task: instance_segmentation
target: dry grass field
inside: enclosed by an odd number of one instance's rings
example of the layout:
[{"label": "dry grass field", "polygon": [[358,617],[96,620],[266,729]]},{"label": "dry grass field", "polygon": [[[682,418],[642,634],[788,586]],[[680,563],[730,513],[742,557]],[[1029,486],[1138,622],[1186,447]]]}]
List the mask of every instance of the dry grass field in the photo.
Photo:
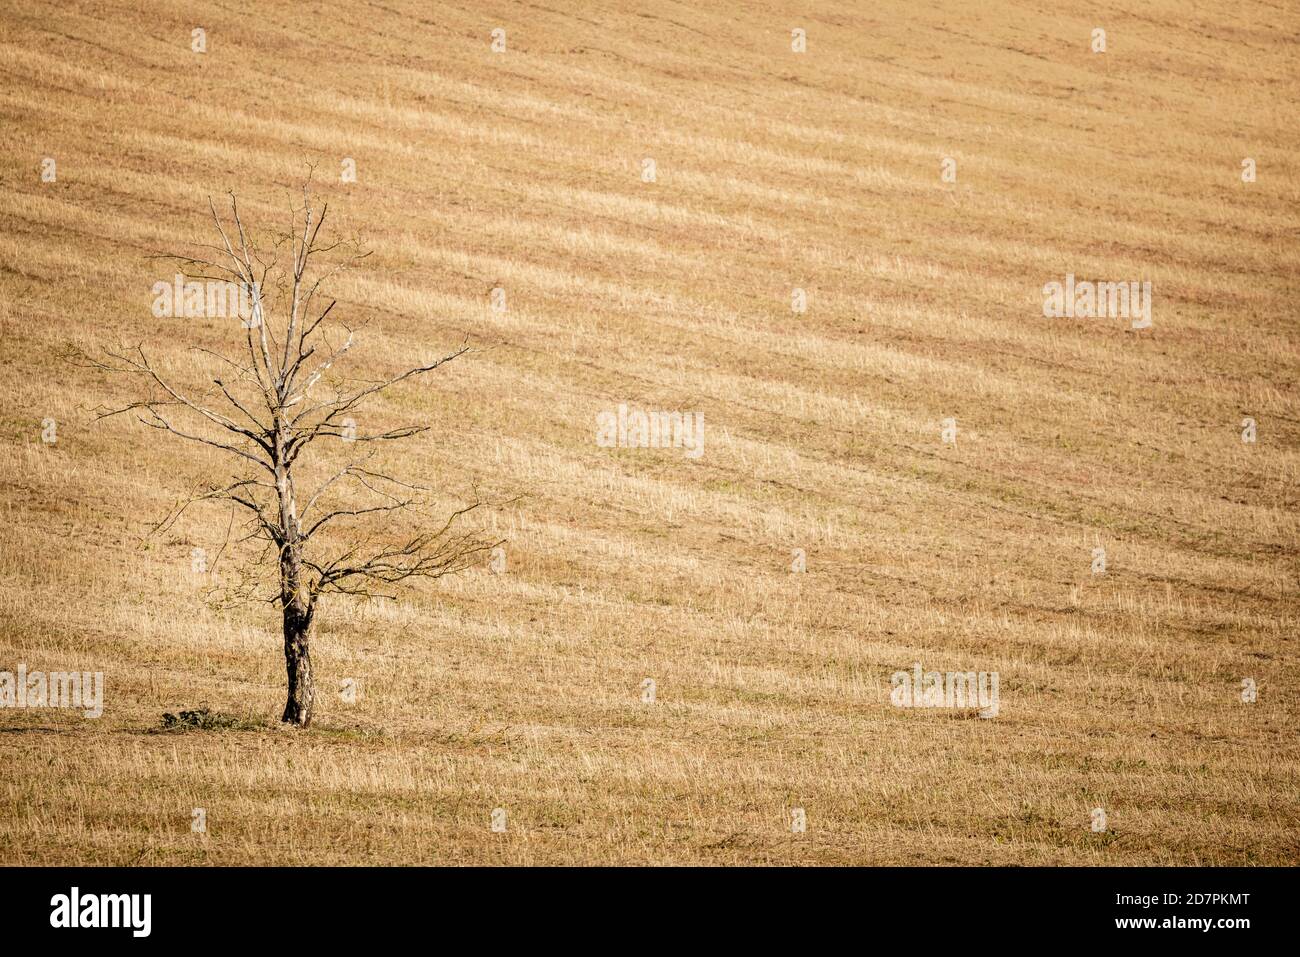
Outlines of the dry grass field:
[{"label": "dry grass field", "polygon": [[[0,12],[0,667],[104,673],[104,713],[0,709],[0,855],[7,864],[1300,864],[1300,516],[1300,359],[1296,299],[1300,291],[1300,11],[1285,2],[1043,4],[1024,2],[438,4],[406,1],[272,4],[34,0]],[[482,567],[405,591],[397,602],[330,597],[312,644],[320,700],[310,729],[282,727],[285,672],[276,610],[209,601],[212,573],[192,570],[192,549],[220,550],[231,513],[196,507],[161,536],[148,529],[201,480],[231,474],[226,456],[94,411],[132,399],[132,384],[63,359],[70,345],[142,344],[182,381],[203,382],[194,350],[237,342],[223,320],[154,318],[151,287],[174,271],[149,255],[213,240],[207,202],[235,190],[247,221],[279,228],[311,165],[334,224],[374,252],[335,283],[336,315],[365,326],[349,374],[374,379],[469,340],[475,351],[368,408],[365,424],[434,426],[383,454],[405,476],[434,486],[447,509],[478,493],[495,503],[470,518],[504,545],[504,570]],[[1044,318],[1043,285],[1066,277],[1152,283],[1151,328],[1119,318]],[[922,668],[999,674],[999,714],[891,705],[891,674]],[[704,451],[599,446],[596,415],[619,406],[703,414]],[[162,714],[204,706],[240,720],[223,730],[163,731]]]}]

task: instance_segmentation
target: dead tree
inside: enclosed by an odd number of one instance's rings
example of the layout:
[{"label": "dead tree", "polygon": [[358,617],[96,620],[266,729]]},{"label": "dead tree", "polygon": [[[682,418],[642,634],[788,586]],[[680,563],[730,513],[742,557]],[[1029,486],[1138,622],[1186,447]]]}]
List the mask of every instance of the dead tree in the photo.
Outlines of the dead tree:
[{"label": "dead tree", "polygon": [[[241,316],[244,342],[233,357],[205,347],[196,350],[221,371],[200,394],[177,385],[139,346],[74,355],[98,369],[141,376],[149,394],[123,407],[99,411],[98,417],[132,414],[145,426],[226,452],[243,471],[200,488],[155,527],[164,530],[194,501],[224,501],[248,520],[240,542],[252,542],[272,572],[246,574],[243,596],[272,602],[281,612],[288,690],[282,721],[305,727],[311,722],[314,699],[310,646],[318,599],[326,593],[392,597],[390,586],[438,577],[476,565],[495,544],[455,527],[457,521],[480,504],[478,500],[431,524],[424,506],[425,487],[400,481],[371,465],[376,446],[427,432],[427,426],[410,425],[379,432],[357,433],[352,416],[390,387],[428,374],[468,352],[466,344],[435,359],[373,381],[342,378],[337,368],[356,342],[355,329],[328,318],[337,302],[324,295],[323,284],[367,256],[355,242],[325,242],[320,236],[329,206],[315,214],[309,189],[304,187],[301,207],[293,206],[287,234],[264,251],[246,230],[233,192],[228,225],[208,200],[219,243],[200,245],[201,255],[156,257],[176,263],[186,281],[233,283],[248,304],[248,314]],[[333,440],[369,450],[306,480],[313,453]],[[399,513],[411,511],[416,523],[404,533],[395,533]],[[360,525],[383,520],[384,535],[363,534]],[[285,269],[278,262],[287,249],[292,261]]]}]

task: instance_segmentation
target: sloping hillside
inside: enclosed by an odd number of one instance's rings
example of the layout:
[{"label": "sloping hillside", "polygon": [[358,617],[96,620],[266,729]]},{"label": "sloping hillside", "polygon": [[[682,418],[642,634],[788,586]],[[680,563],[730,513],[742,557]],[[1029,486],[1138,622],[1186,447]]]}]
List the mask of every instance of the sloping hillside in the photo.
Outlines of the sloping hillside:
[{"label": "sloping hillside", "polygon": [[[1297,655],[1298,269],[1300,13],[1285,3],[1074,4],[1071,14],[1042,3],[596,4],[418,3],[31,3],[0,12],[0,503],[0,668],[103,671],[104,715],[0,709],[0,849],[8,863],[1300,863]],[[203,377],[194,347],[220,348],[228,323],[153,316],[153,285],[174,271],[149,255],[213,240],[207,203],[235,190],[247,220],[277,229],[310,167],[335,224],[375,252],[334,285],[341,319],[366,322],[351,373],[372,379],[469,339],[476,352],[367,411],[376,428],[422,420],[434,430],[384,453],[400,473],[436,487],[447,508],[478,492],[502,505],[483,514],[484,531],[507,540],[500,574],[486,567],[382,603],[336,600],[320,614],[314,652],[322,696],[310,731],[278,729],[285,669],[273,608],[209,606],[192,551],[218,552],[230,515],[196,508],[163,537],[146,533],[196,483],[228,469],[221,456],[94,411],[132,398],[130,384],[61,360],[69,345],[143,344],[182,380]],[[891,705],[891,675],[922,670],[998,673],[998,715]],[[704,451],[598,444],[597,417],[620,408],[702,414]],[[1121,317],[1044,317],[1045,284],[1150,282],[1150,328]],[[242,719],[229,730],[159,733],[162,713],[204,706]]]}]

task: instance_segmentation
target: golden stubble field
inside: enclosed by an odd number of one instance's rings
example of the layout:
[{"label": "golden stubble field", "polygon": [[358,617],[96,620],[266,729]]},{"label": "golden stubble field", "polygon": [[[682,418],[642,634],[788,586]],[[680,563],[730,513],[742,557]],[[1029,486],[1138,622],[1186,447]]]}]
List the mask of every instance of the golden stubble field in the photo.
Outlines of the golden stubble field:
[{"label": "golden stubble field", "polygon": [[[691,863],[1295,864],[1300,860],[1297,646],[1300,215],[1297,115],[1300,13],[1283,3],[1115,4],[963,3],[441,5],[398,1],[323,4],[21,3],[0,13],[0,502],[0,668],[103,671],[104,716],[35,709],[0,711],[0,856],[9,864]],[[434,431],[389,449],[389,461],[454,505],[478,490],[503,505],[481,513],[484,532],[506,540],[504,572],[481,568],[378,604],[336,599],[320,613],[313,649],[321,700],[309,731],[279,728],[285,669],[273,610],[210,606],[190,555],[224,540],[229,513],[195,509],[163,537],[146,533],[197,482],[229,471],[222,456],[93,411],[134,397],[128,383],[62,361],[68,344],[142,343],[182,380],[202,374],[191,349],[230,341],[220,320],[154,318],[151,286],[173,272],[148,254],[212,240],[206,202],[234,188],[249,220],[275,228],[310,165],[337,227],[358,232],[375,254],[335,286],[342,318],[369,321],[351,373],[375,378],[469,339],[477,351],[367,410],[368,424],[430,423]],[[1153,283],[1152,327],[1134,331],[1125,319],[1043,318],[1043,285],[1065,277]],[[999,673],[999,716],[890,706],[890,675],[923,668]],[[595,419],[617,405],[703,413],[705,450],[599,448]],[[204,706],[242,718],[243,730],[161,733],[161,713]]]}]

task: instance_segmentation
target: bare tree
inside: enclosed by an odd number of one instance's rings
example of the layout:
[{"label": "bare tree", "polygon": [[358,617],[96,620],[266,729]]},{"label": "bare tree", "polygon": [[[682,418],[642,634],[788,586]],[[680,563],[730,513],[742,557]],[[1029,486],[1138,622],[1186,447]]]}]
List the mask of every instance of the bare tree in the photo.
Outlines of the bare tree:
[{"label": "bare tree", "polygon": [[[248,521],[239,542],[250,543],[274,573],[246,572],[241,597],[270,601],[281,610],[288,690],[282,721],[305,727],[311,722],[314,698],[310,643],[318,599],[329,592],[393,598],[390,587],[416,578],[433,579],[471,566],[496,544],[455,528],[457,521],[482,503],[477,501],[429,524],[424,498],[431,489],[397,480],[372,463],[377,444],[409,438],[429,427],[414,425],[357,435],[352,416],[391,386],[426,375],[469,351],[466,344],[440,357],[378,380],[343,379],[336,369],[357,341],[355,329],[328,319],[337,302],[324,295],[323,284],[367,256],[354,241],[325,242],[320,236],[329,206],[315,213],[309,188],[304,185],[301,206],[292,206],[288,233],[264,251],[245,228],[234,193],[230,197],[230,222],[225,224],[210,199],[208,204],[220,243],[200,244],[201,254],[156,257],[176,262],[185,280],[233,284],[247,305],[242,346],[234,357],[199,346],[196,351],[223,371],[199,394],[182,389],[139,346],[107,350],[97,357],[78,349],[74,356],[95,368],[142,377],[148,395],[120,408],[99,410],[98,419],[128,413],[148,427],[226,452],[242,471],[201,487],[154,528],[169,528],[190,504],[200,501],[225,501]],[[330,439],[366,451],[304,480],[320,466],[317,443]],[[399,534],[399,513],[411,511],[416,524]],[[363,534],[362,526],[379,519],[386,527],[379,534]],[[287,248],[292,260],[286,269],[278,261]]]}]

